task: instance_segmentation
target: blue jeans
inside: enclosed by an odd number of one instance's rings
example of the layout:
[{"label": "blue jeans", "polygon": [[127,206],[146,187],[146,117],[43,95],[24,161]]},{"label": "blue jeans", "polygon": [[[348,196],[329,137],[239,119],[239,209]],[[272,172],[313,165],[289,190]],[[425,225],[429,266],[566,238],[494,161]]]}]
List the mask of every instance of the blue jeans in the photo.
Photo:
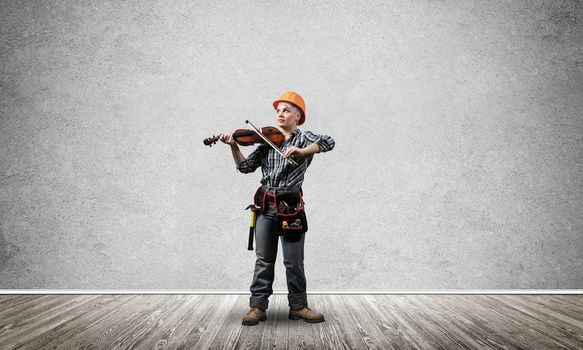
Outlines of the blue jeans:
[{"label": "blue jeans", "polygon": [[[268,298],[273,294],[272,286],[274,278],[275,265],[278,247],[277,221],[275,214],[275,207],[273,203],[265,204],[265,213],[257,213],[255,228],[256,254],[256,261],[253,279],[250,289],[251,294],[250,301],[250,307],[257,307],[266,310],[269,304]],[[300,309],[307,306],[306,281],[303,262],[304,256],[304,247],[305,233],[303,233],[300,240],[296,242],[291,242],[281,237],[288,292],[288,298],[289,306],[294,309]]]}]

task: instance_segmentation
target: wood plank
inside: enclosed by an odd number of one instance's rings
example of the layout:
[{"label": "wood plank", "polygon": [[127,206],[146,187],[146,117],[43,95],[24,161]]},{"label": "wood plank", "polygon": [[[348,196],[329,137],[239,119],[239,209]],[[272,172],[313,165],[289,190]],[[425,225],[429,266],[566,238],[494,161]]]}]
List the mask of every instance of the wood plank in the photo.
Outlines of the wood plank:
[{"label": "wood plank", "polygon": [[[569,298],[562,298],[562,295],[518,295],[524,297],[526,301],[539,301],[550,306],[558,305],[557,306],[572,310],[580,309],[583,305],[579,305],[574,301],[579,297],[583,297],[583,296],[573,295],[565,295]],[[580,320],[583,320],[583,314],[582,316]]]},{"label": "wood plank", "polygon": [[500,303],[496,303],[492,297],[487,295],[473,295],[472,300],[476,303],[472,304],[479,309],[480,314],[489,315],[496,321],[491,323],[497,327],[499,332],[506,334],[504,338],[515,338],[519,340],[524,344],[523,348],[532,349],[538,349],[542,348],[549,349],[556,348],[557,344],[545,335],[539,332],[529,324],[521,323],[518,319],[522,318],[517,310],[503,307]]},{"label": "wood plank", "polygon": [[200,301],[201,297],[194,295],[173,295],[167,297],[167,304],[166,311],[152,316],[150,324],[146,324],[144,328],[140,330],[141,333],[132,332],[136,338],[132,341],[121,347],[140,349],[166,349],[172,338],[179,328],[184,322],[189,315],[188,311]]},{"label": "wood plank", "polygon": [[0,343],[2,349],[49,349],[53,350],[76,349],[256,349],[526,349],[552,348],[583,349],[583,308],[571,301],[578,300],[580,296],[506,295],[324,295],[310,296],[310,306],[325,315],[326,322],[312,324],[299,320],[288,320],[287,295],[272,295],[266,321],[256,326],[243,326],[240,321],[249,307],[249,295],[60,295],[29,296],[4,298],[2,313],[10,318],[0,320]]},{"label": "wood plank", "polygon": [[277,295],[287,302],[281,311],[285,316],[288,324],[288,334],[286,346],[286,349],[296,350],[297,349],[308,349],[312,350],[316,349],[313,339],[313,327],[317,324],[311,324],[301,320],[289,320],[289,303],[286,295]]},{"label": "wood plank", "polygon": [[161,327],[165,319],[170,318],[175,311],[181,307],[181,303],[185,302],[188,297],[183,295],[174,295],[170,296],[160,295],[152,295],[151,297],[161,302],[155,302],[157,306],[150,309],[138,323],[132,322],[136,326],[125,331],[123,336],[119,337],[114,344],[114,346],[124,349],[145,349],[149,348],[145,341],[150,339],[151,334],[155,334],[157,329]]},{"label": "wood plank", "polygon": [[131,309],[135,310],[129,318],[123,317],[119,317],[116,322],[124,326],[118,328],[116,334],[112,336],[110,342],[112,348],[126,349],[139,348],[140,343],[142,338],[156,326],[158,319],[166,317],[173,311],[176,305],[169,301],[175,299],[165,295],[146,295],[145,298],[146,303],[136,304],[129,306]]},{"label": "wood plank", "polygon": [[[55,300],[48,297],[50,296],[32,296],[38,298],[30,298],[30,296],[23,296],[23,300],[18,300],[17,296],[14,298],[10,298],[15,303],[11,304],[5,304],[3,308],[0,309],[0,342],[6,340],[7,334],[9,332],[16,332],[20,325],[25,324],[24,320],[27,315],[26,311],[34,308],[38,309],[42,308],[45,310],[51,310],[50,305],[43,306],[43,304],[56,303],[61,303],[65,301],[61,300]],[[34,319],[34,311],[29,312],[31,318]]]},{"label": "wood plank", "polygon": [[[489,296],[495,304],[502,314],[506,315],[524,328],[530,334],[535,338],[542,343],[543,339],[554,347],[560,346],[567,347],[575,347],[583,342],[583,336],[581,332],[583,331],[582,323],[576,321],[571,323],[573,319],[554,312],[550,312],[541,307],[532,307],[527,304],[523,304],[520,297],[496,295],[498,296]],[[570,329],[563,328],[565,324],[572,325]],[[560,318],[556,318],[557,314]]]},{"label": "wood plank", "polygon": [[[283,311],[284,305],[284,299],[279,295],[272,295],[270,298],[269,308],[268,306],[266,317],[267,318],[265,322],[259,322],[264,329],[259,350],[281,349],[285,347],[285,343],[282,344],[277,340],[280,339],[279,334],[284,327],[287,331],[287,326],[282,324],[285,320]],[[251,327],[258,327],[256,326],[245,326],[245,330],[247,330]]]},{"label": "wood plank", "polygon": [[237,295],[210,295],[208,299],[212,309],[205,313],[188,335],[176,348],[180,350],[196,348],[197,349],[206,349],[216,335],[219,328],[224,321],[225,316],[229,313],[237,299]]},{"label": "wood plank", "polygon": [[14,295],[0,295],[0,316],[2,311],[7,311],[8,306],[12,308],[25,303],[36,302],[40,299],[48,297],[45,295],[36,295],[16,294]]},{"label": "wood plank", "polygon": [[519,295],[512,296],[501,296],[502,298],[506,297],[512,300],[513,303],[529,308],[532,312],[541,313],[559,320],[565,323],[571,324],[579,329],[583,329],[583,314],[580,312],[582,308],[575,308],[571,305],[560,302],[556,302],[552,296],[546,296],[540,295],[527,297]]},{"label": "wood plank", "polygon": [[[180,305],[180,309],[176,311],[170,319],[164,320],[164,327],[160,327],[160,332],[154,332],[149,335],[153,339],[157,339],[149,349],[160,349],[158,350],[172,349],[176,348],[181,341],[188,335],[188,331],[194,322],[198,321],[200,317],[197,313],[198,310],[208,310],[211,308],[206,308],[202,306],[207,297],[206,295],[189,295],[186,301]],[[148,339],[144,342],[147,343]]]},{"label": "wood plank", "polygon": [[[286,310],[288,307],[288,301],[284,295],[277,295],[278,299],[277,318],[277,327],[275,332],[275,336],[273,344],[273,349],[286,349],[287,345],[287,341],[289,332],[290,321],[288,318],[288,314]],[[280,296],[284,296],[283,298]]]},{"label": "wood plank", "polygon": [[88,350],[105,348],[112,348],[129,334],[146,318],[156,309],[160,307],[168,301],[163,298],[149,295],[122,295],[121,297],[125,304],[111,312],[107,318],[100,319],[92,326],[79,333],[72,338],[65,344],[57,344],[57,349],[81,349]]},{"label": "wood plank", "polygon": [[244,295],[244,305],[238,314],[238,323],[242,328],[241,332],[234,346],[235,349],[259,349],[262,345],[269,346],[269,344],[263,344],[267,342],[267,337],[268,329],[273,328],[267,326],[272,323],[273,323],[276,310],[275,304],[276,297],[275,295],[271,297],[270,304],[266,312],[266,321],[262,322],[260,321],[258,325],[252,326],[245,326],[241,325],[242,319],[246,312],[250,309],[249,300],[250,295]]},{"label": "wood plank", "polygon": [[13,322],[10,320],[17,318],[21,323],[25,323],[25,318],[33,319],[39,316],[44,312],[51,312],[53,306],[60,304],[71,302],[69,297],[58,295],[56,296],[46,295],[39,298],[30,300],[24,303],[15,303],[15,305],[0,310],[0,325],[2,321]]},{"label": "wood plank", "polygon": [[349,314],[365,343],[368,349],[395,349],[389,341],[388,341],[379,328],[376,321],[370,317],[370,314],[363,308],[361,303],[358,302],[361,296],[352,297],[350,296],[342,295],[341,298],[349,312]]},{"label": "wood plank", "polygon": [[[242,321],[242,316],[248,309],[248,297],[243,295],[238,295],[232,308],[225,318],[225,320],[218,330],[218,336],[215,336],[209,344],[208,349],[233,349],[239,338],[243,328]],[[260,324],[265,323],[260,321]]]},{"label": "wood plank", "polygon": [[404,334],[407,334],[409,343],[416,349],[444,349],[424,328],[419,325],[417,320],[410,315],[410,307],[400,295],[379,295],[374,297],[378,300],[378,307],[384,312],[388,313],[395,320],[397,327],[401,329]]},{"label": "wood plank", "polygon": [[437,327],[442,327],[456,335],[467,347],[475,349],[502,349],[503,345],[500,340],[493,339],[492,333],[488,334],[484,329],[476,325],[469,319],[462,314],[450,309],[443,305],[440,305],[438,301],[442,296],[430,295],[418,295],[416,297],[420,310],[427,314],[429,318],[435,322]]},{"label": "wood plank", "polygon": [[373,295],[363,295],[359,297],[360,303],[365,310],[370,314],[371,318],[375,319],[382,333],[389,342],[390,347],[397,349],[417,349],[417,347],[412,344],[414,342],[410,339],[408,334],[403,332],[394,318],[390,315],[380,309],[378,299]]},{"label": "wood plank", "polygon": [[98,321],[111,318],[113,313],[119,310],[123,310],[129,299],[118,295],[113,295],[108,298],[97,297],[94,302],[86,306],[81,305],[77,306],[82,309],[73,317],[65,319],[66,321],[59,324],[54,324],[53,327],[49,328],[43,333],[19,345],[14,347],[14,349],[36,349],[42,347],[54,349],[65,348],[70,345],[72,339],[79,339],[83,337],[85,331],[89,330],[94,333]]},{"label": "wood plank", "polygon": [[576,309],[580,309],[583,308],[583,295],[553,295],[552,298],[557,299],[570,304]]},{"label": "wood plank", "polygon": [[226,317],[232,310],[237,300],[239,299],[237,295],[217,295],[217,302],[219,305],[216,310],[206,332],[202,333],[200,339],[196,344],[196,348],[202,350],[210,349],[210,345],[214,339],[216,337],[221,326],[225,323]]},{"label": "wood plank", "polygon": [[475,303],[476,295],[441,295],[440,298],[434,298],[433,302],[448,310],[460,320],[465,319],[469,321],[466,326],[470,332],[481,338],[487,339],[488,344],[492,344],[496,347],[502,349],[529,349],[529,344],[522,341],[520,337],[516,337],[509,333],[508,329],[498,323],[498,315],[490,311]]},{"label": "wood plank", "polygon": [[321,324],[322,330],[320,334],[321,340],[324,343],[329,345],[331,349],[353,349],[356,347],[352,347],[355,342],[349,342],[343,331],[343,327],[335,310],[331,309],[329,295],[322,295],[320,299],[320,310],[325,316],[326,321]]},{"label": "wood plank", "polygon": [[415,319],[418,325],[427,331],[436,342],[442,347],[446,349],[470,349],[463,340],[457,337],[455,333],[451,331],[451,324],[447,323],[443,324],[436,322],[434,317],[428,315],[428,309],[417,300],[418,296],[403,295],[401,298],[407,301],[408,305],[410,306],[409,310],[411,318]]},{"label": "wood plank", "polygon": [[[14,316],[7,322],[11,322],[10,331],[3,333],[0,343],[9,348],[15,348],[25,341],[32,338],[37,337],[63,323],[81,313],[86,312],[87,308],[93,305],[108,303],[110,299],[99,296],[80,295],[75,297],[61,296],[53,297],[54,300],[47,301],[47,304],[56,307],[48,308],[44,303],[26,310],[27,314],[23,311],[23,317],[21,320],[18,316]],[[30,310],[38,310],[39,314],[34,318]]]},{"label": "wood plank", "polygon": [[328,319],[329,318],[340,327],[341,331],[337,334],[342,340],[342,344],[347,344],[351,349],[358,348],[367,348],[364,340],[360,334],[353,321],[350,317],[349,311],[342,301],[342,295],[326,295],[324,299],[329,302],[326,305]]},{"label": "wood plank", "polygon": [[314,349],[333,349],[329,344],[325,342],[322,336],[322,332],[326,332],[327,328],[327,315],[323,312],[322,299],[326,296],[322,295],[308,295],[309,301],[308,299],[309,307],[318,312],[322,313],[326,321],[314,324],[310,324],[311,334],[311,338],[313,339]]},{"label": "wood plank", "polygon": [[177,328],[173,335],[170,339],[166,347],[169,349],[177,349],[191,334],[199,325],[199,324],[206,314],[213,312],[215,308],[214,301],[211,295],[203,295],[199,300],[197,304],[192,306],[186,313],[184,320]]}]

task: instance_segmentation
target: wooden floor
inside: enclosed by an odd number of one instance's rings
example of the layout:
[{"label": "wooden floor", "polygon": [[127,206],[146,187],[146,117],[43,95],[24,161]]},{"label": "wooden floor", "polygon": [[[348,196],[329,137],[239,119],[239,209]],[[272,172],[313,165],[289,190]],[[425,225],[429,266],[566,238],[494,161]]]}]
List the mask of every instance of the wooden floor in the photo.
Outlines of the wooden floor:
[{"label": "wooden floor", "polygon": [[323,313],[326,318],[325,322],[313,324],[288,319],[287,295],[276,294],[271,297],[266,321],[256,326],[241,326],[241,319],[248,309],[249,297],[245,295],[0,295],[0,349],[301,349],[583,349],[583,296],[579,295],[309,295],[308,300],[311,308]]}]

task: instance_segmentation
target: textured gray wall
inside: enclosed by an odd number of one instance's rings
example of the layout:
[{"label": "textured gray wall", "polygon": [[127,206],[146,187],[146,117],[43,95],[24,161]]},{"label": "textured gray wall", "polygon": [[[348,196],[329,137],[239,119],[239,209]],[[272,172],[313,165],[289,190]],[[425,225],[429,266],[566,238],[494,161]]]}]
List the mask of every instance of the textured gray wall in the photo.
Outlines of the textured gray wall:
[{"label": "textured gray wall", "polygon": [[[558,288],[583,288],[583,77],[583,6],[577,1],[504,1],[302,2],[158,2],[1,1],[0,110],[0,288],[120,288],[247,289],[251,283],[255,253],[246,250],[248,213],[244,210],[259,183],[260,173],[238,174],[227,145],[220,143],[210,149],[202,145],[203,138],[245,127],[245,118],[259,126],[274,125],[273,99],[287,89],[297,90],[306,98],[308,117],[301,129],[331,135],[337,142],[333,151],[316,155],[303,183],[310,227],[307,235],[305,263],[309,289]],[[274,289],[286,289],[280,251]],[[241,150],[247,156],[252,146]]]}]

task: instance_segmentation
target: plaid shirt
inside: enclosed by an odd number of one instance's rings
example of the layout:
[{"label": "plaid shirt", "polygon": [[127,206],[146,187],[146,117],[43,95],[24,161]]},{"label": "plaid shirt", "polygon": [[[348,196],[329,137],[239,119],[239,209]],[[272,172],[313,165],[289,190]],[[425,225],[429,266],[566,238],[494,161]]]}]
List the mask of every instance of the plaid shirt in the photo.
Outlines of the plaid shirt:
[{"label": "plaid shirt", "polygon": [[[292,158],[298,165],[297,167],[289,162],[270,146],[266,144],[259,144],[255,150],[242,162],[237,166],[237,170],[243,173],[252,173],[261,165],[263,175],[261,181],[262,187],[266,190],[297,191],[301,188],[304,178],[304,174],[311,163],[313,158],[314,153],[306,157],[299,157],[295,156]],[[335,142],[333,138],[327,135],[321,135],[306,131],[303,132],[297,128],[288,139],[279,147],[282,152],[293,146],[303,148],[313,143],[318,143],[321,152],[326,152],[331,150],[335,147]]]}]

